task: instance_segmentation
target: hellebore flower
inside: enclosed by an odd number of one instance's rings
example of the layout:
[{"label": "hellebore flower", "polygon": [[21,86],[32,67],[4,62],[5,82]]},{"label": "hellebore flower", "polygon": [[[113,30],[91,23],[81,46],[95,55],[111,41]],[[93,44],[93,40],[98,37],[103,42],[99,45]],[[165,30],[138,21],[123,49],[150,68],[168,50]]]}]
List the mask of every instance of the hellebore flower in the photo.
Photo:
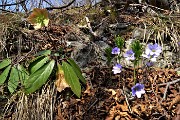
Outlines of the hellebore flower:
[{"label": "hellebore flower", "polygon": [[116,64],[113,68],[113,70],[111,70],[115,73],[114,74],[120,73],[122,69],[122,66],[120,64]]},{"label": "hellebore flower", "polygon": [[113,48],[111,53],[114,54],[119,54],[120,53],[120,49],[118,47],[114,47],[116,48]]},{"label": "hellebore flower", "polygon": [[144,86],[143,84],[137,83],[136,84],[136,85],[131,88],[132,92],[132,96],[136,96],[135,95],[139,98],[142,96],[140,95],[145,93]]},{"label": "hellebore flower", "polygon": [[134,58],[135,53],[131,50],[130,50],[126,51],[126,53],[124,55],[125,59],[129,61],[130,60],[135,60],[135,56]]},{"label": "hellebore flower", "polygon": [[157,43],[153,44],[148,44],[148,48],[147,46],[145,53],[146,55],[150,55],[153,56],[151,55],[158,56],[159,56],[162,51],[161,45],[160,47]]}]

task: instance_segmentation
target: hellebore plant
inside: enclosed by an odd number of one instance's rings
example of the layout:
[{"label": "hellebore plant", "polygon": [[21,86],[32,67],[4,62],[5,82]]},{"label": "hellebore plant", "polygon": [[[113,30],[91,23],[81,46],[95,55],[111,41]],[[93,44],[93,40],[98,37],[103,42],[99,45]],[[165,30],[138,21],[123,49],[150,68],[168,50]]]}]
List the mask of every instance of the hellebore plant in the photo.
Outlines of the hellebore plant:
[{"label": "hellebore plant", "polygon": [[30,15],[27,20],[33,25],[34,25],[34,27],[36,30],[41,28],[45,26],[46,27],[47,27],[49,22],[49,18],[48,11],[46,9],[34,8],[32,13]]},{"label": "hellebore plant", "polygon": [[132,92],[132,96],[137,96],[139,98],[142,96],[140,95],[145,93],[144,86],[143,84],[137,83],[135,84],[137,85],[135,85],[131,88]]}]

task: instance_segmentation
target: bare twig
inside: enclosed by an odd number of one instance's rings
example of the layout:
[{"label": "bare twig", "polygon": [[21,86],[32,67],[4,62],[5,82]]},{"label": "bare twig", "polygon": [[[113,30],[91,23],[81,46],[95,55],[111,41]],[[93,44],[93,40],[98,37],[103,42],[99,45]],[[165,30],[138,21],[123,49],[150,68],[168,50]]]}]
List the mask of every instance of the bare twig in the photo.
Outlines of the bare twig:
[{"label": "bare twig", "polygon": [[169,82],[160,84],[157,86],[162,86],[166,85],[166,86],[163,97],[161,101],[162,102],[165,98],[166,100],[167,89],[168,91],[168,89],[171,84],[174,84],[180,81],[180,79],[179,79]]},{"label": "bare twig", "polygon": [[88,27],[91,34],[96,37],[97,35],[95,32],[94,33],[90,24],[89,18],[87,17],[85,17],[87,24]]},{"label": "bare twig", "polygon": [[71,2],[64,6],[58,7],[47,7],[44,9],[50,10],[57,9],[61,9],[66,8],[73,4],[75,1],[76,0],[72,0]]},{"label": "bare twig", "polygon": [[156,9],[162,11],[167,12],[168,10],[163,9],[152,5],[146,4],[129,4],[129,5],[134,7],[139,6],[147,6],[147,7]]},{"label": "bare twig", "polygon": [[27,0],[22,0],[22,1],[15,3],[10,4],[6,4],[0,5],[0,7],[9,6],[11,6],[21,4],[25,2]]},{"label": "bare twig", "polygon": [[158,86],[162,86],[166,85],[170,84],[168,85],[174,84],[178,82],[180,82],[180,79],[176,79],[178,80],[171,81],[166,83],[158,84]]},{"label": "bare twig", "polygon": [[131,114],[133,113],[129,104],[126,94],[124,90],[124,85],[123,87],[123,91],[127,105],[129,110]]}]

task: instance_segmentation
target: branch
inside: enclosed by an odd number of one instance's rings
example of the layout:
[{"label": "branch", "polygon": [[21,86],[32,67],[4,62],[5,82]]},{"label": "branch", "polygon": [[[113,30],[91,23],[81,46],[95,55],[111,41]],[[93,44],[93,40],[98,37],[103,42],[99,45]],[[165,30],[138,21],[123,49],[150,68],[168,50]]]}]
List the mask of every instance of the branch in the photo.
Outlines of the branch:
[{"label": "branch", "polygon": [[91,34],[95,37],[98,35],[95,33],[95,31],[94,33],[90,24],[89,18],[87,17],[85,17],[87,24],[88,27]]},{"label": "branch", "polygon": [[10,13],[15,13],[13,11],[2,9],[0,8],[1,11],[9,12]]},{"label": "branch", "polygon": [[166,85],[166,86],[163,97],[161,101],[162,102],[165,98],[166,100],[166,97],[167,91],[170,85],[173,84],[180,82],[180,79],[179,79],[165,83],[160,84],[157,86],[161,86]]},{"label": "branch", "polygon": [[45,9],[49,10],[58,9],[62,9],[68,7],[74,3],[75,1],[76,0],[72,0],[71,2],[64,6],[58,7],[46,7]]},{"label": "branch", "polygon": [[21,1],[16,3],[8,4],[0,5],[0,7],[9,6],[11,6],[21,4],[25,2],[27,0],[23,0]]}]

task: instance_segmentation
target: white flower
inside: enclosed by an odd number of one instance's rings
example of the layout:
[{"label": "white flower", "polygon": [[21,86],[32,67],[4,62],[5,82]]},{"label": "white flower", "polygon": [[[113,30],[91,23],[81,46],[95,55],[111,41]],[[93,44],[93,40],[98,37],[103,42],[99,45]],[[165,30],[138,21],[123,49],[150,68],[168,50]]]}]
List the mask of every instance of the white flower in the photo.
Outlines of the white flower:
[{"label": "white flower", "polygon": [[113,68],[113,70],[111,70],[115,73],[114,74],[120,73],[122,69],[122,66],[120,64],[116,64]]}]

